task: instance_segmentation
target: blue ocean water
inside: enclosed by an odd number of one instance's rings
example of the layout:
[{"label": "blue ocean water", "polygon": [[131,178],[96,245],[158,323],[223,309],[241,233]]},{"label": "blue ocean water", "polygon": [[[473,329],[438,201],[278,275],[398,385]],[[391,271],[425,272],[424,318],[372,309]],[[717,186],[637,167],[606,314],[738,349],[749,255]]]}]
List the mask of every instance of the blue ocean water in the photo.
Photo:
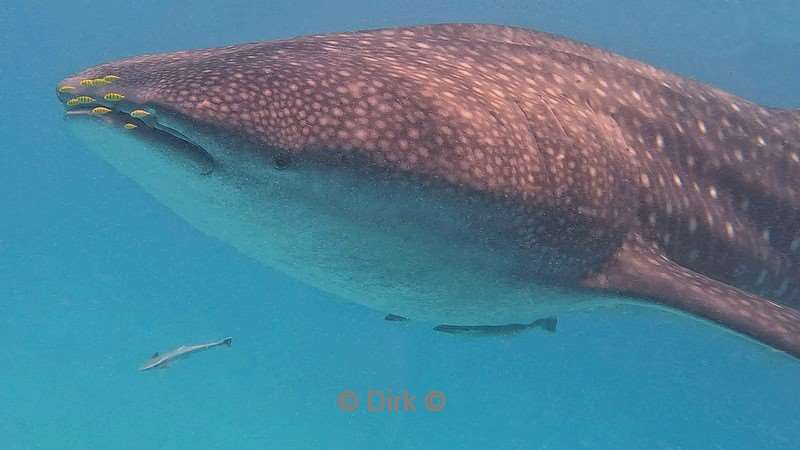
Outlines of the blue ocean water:
[{"label": "blue ocean water", "polygon": [[[64,75],[98,62],[136,54],[212,46],[320,32],[446,21],[488,22],[526,26],[577,38],[716,85],[771,106],[800,106],[800,5],[795,0],[557,1],[269,1],[10,1],[0,16],[0,82],[3,104],[0,121],[0,449],[357,449],[361,448],[602,449],[794,449],[800,447],[800,362],[707,324],[659,310],[629,307],[563,315],[556,335],[533,332],[513,338],[465,339],[430,332],[429,325],[384,323],[382,314],[342,302],[260,265],[192,228],[66,134],[53,87]],[[166,371],[140,373],[135,370],[153,351],[234,335],[234,348],[180,362]],[[416,412],[368,412],[363,404],[369,390],[415,395]],[[337,395],[347,389],[363,398],[360,410],[350,414],[337,407]],[[441,391],[448,401],[441,412],[426,411],[423,398],[431,391]]]}]

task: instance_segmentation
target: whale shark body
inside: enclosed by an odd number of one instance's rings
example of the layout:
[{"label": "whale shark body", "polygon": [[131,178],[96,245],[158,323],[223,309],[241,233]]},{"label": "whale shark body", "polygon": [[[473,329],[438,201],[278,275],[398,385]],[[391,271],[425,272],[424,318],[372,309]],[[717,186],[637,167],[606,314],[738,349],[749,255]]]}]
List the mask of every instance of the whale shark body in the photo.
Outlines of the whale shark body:
[{"label": "whale shark body", "polygon": [[57,92],[68,113],[68,123],[98,154],[196,227],[264,263],[344,299],[412,319],[459,326],[496,326],[629,301],[657,305],[702,318],[796,356],[800,355],[800,121],[799,111],[765,108],[722,91],[588,45],[532,30],[489,25],[448,24],[342,33],[135,57],[92,67],[61,81]]}]

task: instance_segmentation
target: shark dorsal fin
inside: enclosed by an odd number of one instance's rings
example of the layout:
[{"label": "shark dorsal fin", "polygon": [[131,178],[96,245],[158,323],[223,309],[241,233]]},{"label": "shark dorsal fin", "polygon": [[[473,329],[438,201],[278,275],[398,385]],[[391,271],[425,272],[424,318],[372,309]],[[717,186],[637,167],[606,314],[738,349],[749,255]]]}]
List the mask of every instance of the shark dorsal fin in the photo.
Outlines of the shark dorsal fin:
[{"label": "shark dorsal fin", "polygon": [[151,358],[155,358],[159,357],[159,352],[155,352],[152,356]]}]

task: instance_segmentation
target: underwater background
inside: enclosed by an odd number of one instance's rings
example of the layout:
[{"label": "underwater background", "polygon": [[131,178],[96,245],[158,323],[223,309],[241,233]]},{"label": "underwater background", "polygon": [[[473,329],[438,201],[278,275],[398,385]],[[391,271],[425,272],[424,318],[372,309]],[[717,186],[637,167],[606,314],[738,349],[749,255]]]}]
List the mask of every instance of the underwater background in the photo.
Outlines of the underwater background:
[{"label": "underwater background", "polygon": [[[531,332],[511,338],[466,339],[430,331],[430,324],[385,322],[381,313],[339,301],[246,258],[227,245],[198,232],[86,149],[65,131],[54,85],[64,76],[90,65],[131,55],[290,37],[302,34],[438,22],[485,22],[524,26],[565,35],[692,77],[769,106],[800,107],[800,4],[795,0],[678,0],[669,2],[548,0],[259,1],[7,1],[0,12],[0,352],[0,450],[57,449],[658,449],[800,449],[800,361],[708,324],[661,310],[630,306],[560,316],[558,333]],[[166,371],[139,372],[135,369],[154,352],[231,335],[234,347],[180,362]],[[364,403],[369,390],[415,395],[416,412],[368,412]],[[356,412],[341,411],[336,402],[343,390],[355,391],[363,401]],[[446,396],[443,411],[427,411],[422,398],[433,390]]]}]

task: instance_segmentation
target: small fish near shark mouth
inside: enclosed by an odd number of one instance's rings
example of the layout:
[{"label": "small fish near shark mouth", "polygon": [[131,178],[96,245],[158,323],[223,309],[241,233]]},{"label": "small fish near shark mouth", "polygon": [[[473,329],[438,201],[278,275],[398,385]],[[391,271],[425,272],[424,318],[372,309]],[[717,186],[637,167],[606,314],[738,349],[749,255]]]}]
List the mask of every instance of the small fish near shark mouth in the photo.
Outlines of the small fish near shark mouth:
[{"label": "small fish near shark mouth", "polygon": [[[57,95],[69,118],[90,118],[113,127],[114,134],[81,127],[80,133],[97,153],[188,222],[261,262],[330,293],[402,319],[447,324],[447,330],[479,333],[516,330],[530,319],[631,300],[690,314],[797,357],[800,351],[800,111],[765,108],[731,94],[604,50],[544,32],[495,25],[441,24],[320,35],[128,58],[89,68],[58,83]],[[131,143],[141,137],[147,152]]]},{"label": "small fish near shark mouth", "polygon": [[57,89],[57,97],[65,105],[65,119],[83,118],[96,119],[108,125],[136,134],[137,138],[164,141],[174,148],[178,148],[200,160],[205,168],[201,173],[207,175],[214,171],[214,159],[205,149],[177,130],[160,121],[152,107],[134,102],[131,98],[112,89],[122,83],[121,78],[115,75],[105,75],[98,78],[74,80],[60,84]]}]

